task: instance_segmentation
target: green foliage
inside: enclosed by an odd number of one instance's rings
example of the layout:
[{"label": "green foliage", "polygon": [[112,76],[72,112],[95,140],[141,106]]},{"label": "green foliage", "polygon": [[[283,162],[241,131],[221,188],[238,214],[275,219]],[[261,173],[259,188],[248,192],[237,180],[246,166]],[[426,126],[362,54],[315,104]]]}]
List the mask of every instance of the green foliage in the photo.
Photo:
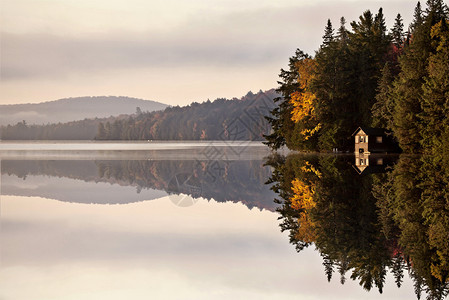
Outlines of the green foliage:
[{"label": "green foliage", "polygon": [[306,119],[293,121],[289,118],[291,109],[289,105],[291,94],[302,90],[297,83],[298,68],[292,63],[288,72],[281,72],[282,101],[283,108],[273,112],[270,122],[274,127],[269,139],[268,145],[287,145],[290,149],[329,151],[334,148],[342,150],[353,150],[352,132],[359,126],[380,127],[391,130],[405,153],[440,152],[446,138],[444,134],[449,130],[447,104],[449,46],[447,34],[448,7],[440,0],[428,0],[424,11],[419,1],[415,9],[414,18],[407,35],[404,34],[404,25],[400,14],[396,15],[395,24],[388,34],[382,8],[374,15],[368,9],[355,21],[351,22],[351,32],[345,28],[345,19],[341,18],[340,25],[336,35],[329,19],[326,25],[322,44],[313,59],[315,64],[314,73],[311,77],[310,89],[316,98],[313,105],[319,130],[312,143],[301,142],[300,134],[307,128]]},{"label": "green foliage", "polygon": [[386,128],[384,129],[392,130],[394,125],[393,123],[394,99],[392,94],[394,77],[387,62],[382,70],[382,75],[379,81],[377,89],[377,93],[375,97],[376,101],[372,107],[371,111],[373,120],[371,124],[375,127]]},{"label": "green foliage", "polygon": [[436,51],[430,55],[427,69],[428,75],[424,79],[425,81],[422,87],[423,91],[423,96],[421,106],[422,110],[420,117],[423,121],[422,136],[421,145],[426,153],[431,154],[436,157],[440,157],[442,153],[441,149],[446,146],[443,139],[449,128],[449,63],[449,25],[447,21],[442,20],[433,26],[431,34],[432,42],[436,47]]},{"label": "green foliage", "polygon": [[[286,158],[280,157],[278,164],[273,164],[274,170],[272,179],[279,197],[278,202],[283,205],[279,210],[282,230],[288,230],[290,234],[290,241],[299,251],[313,243],[322,257],[326,277],[330,281],[334,272],[338,271],[342,285],[346,280],[346,272],[366,290],[376,288],[382,294],[387,273],[391,272],[398,287],[402,286],[405,270],[415,283],[415,290],[418,300],[424,292],[428,299],[442,299],[449,294],[449,212],[449,173],[444,159],[438,160],[431,156],[410,156],[402,155],[396,165],[387,169],[387,173],[381,173],[357,175],[348,164],[355,158],[351,156],[322,155],[318,156],[294,154]],[[314,187],[313,198],[316,205],[309,215],[313,225],[314,241],[304,241],[298,233],[302,227],[301,211],[294,207],[292,200],[296,196],[291,184],[295,178]],[[312,172],[320,176],[311,176],[311,166],[316,171]]]},{"label": "green foliage", "polygon": [[440,22],[446,23],[447,17],[447,7],[440,1],[428,1],[426,10],[423,15],[419,4],[415,10],[415,19],[412,26],[413,30],[410,44],[400,59],[400,65],[401,71],[394,83],[394,94],[393,94],[395,106],[393,117],[394,123],[393,129],[404,151],[412,153],[421,152],[429,145],[429,137],[430,133],[426,129],[430,123],[444,121],[441,119],[437,121],[430,111],[438,108],[438,103],[431,99],[431,93],[425,93],[424,86],[429,75],[429,68],[430,58],[435,52],[438,44],[433,40],[431,31],[434,26]]}]

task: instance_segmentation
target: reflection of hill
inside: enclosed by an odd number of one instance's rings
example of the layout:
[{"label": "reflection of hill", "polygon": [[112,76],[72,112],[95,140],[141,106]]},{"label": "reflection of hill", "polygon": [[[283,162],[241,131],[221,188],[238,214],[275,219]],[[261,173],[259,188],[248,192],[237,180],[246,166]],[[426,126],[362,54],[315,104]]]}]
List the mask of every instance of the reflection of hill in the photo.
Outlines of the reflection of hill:
[{"label": "reflection of hill", "polygon": [[[77,188],[89,187],[93,189],[92,183],[99,183],[95,186],[101,191],[113,187],[131,187],[139,193],[155,190],[162,191],[161,197],[166,193],[183,193],[223,202],[228,201],[241,202],[250,208],[255,207],[262,209],[275,210],[275,204],[273,203],[274,195],[264,183],[270,175],[270,168],[263,166],[263,162],[259,160],[247,161],[228,161],[164,160],[151,161],[145,160],[115,160],[91,161],[83,160],[75,161],[49,160],[29,161],[2,161],[2,174],[15,175],[26,180],[27,176],[36,175],[43,175],[53,177],[74,179],[78,181]],[[47,198],[53,192],[56,199],[64,201],[97,203],[126,203],[136,201],[135,197],[125,197],[119,202],[115,200],[111,202],[99,191],[90,193],[89,200],[83,199],[75,200],[76,193],[69,198],[63,188],[50,185],[45,187]],[[200,194],[187,191],[170,188],[169,183],[178,174],[184,174],[194,179],[199,184]],[[20,195],[29,196],[39,196],[38,190],[34,189],[21,190]],[[3,193],[13,192],[18,195],[18,186],[13,190],[4,186]]]}]

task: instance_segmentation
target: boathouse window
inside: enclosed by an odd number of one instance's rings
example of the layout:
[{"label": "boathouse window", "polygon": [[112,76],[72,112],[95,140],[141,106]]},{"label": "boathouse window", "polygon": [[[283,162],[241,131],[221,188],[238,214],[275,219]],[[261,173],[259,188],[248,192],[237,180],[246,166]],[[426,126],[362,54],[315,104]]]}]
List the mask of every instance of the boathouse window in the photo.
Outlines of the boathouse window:
[{"label": "boathouse window", "polygon": [[382,136],[377,136],[376,139],[376,143],[382,143],[383,141],[383,140]]},{"label": "boathouse window", "polygon": [[365,160],[364,159],[360,159],[360,165],[365,165]]},{"label": "boathouse window", "polygon": [[359,143],[364,143],[365,141],[365,140],[364,136],[359,136]]},{"label": "boathouse window", "polygon": [[364,153],[364,149],[363,148],[359,148],[359,153]]}]

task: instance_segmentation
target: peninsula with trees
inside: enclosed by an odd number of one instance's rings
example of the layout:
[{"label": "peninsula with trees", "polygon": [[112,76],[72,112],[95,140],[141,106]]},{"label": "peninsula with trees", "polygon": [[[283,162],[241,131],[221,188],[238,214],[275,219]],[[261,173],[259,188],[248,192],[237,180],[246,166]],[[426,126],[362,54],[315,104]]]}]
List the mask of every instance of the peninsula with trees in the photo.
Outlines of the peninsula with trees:
[{"label": "peninsula with trees", "polygon": [[350,151],[353,147],[353,138],[351,134],[359,127],[374,127],[388,129],[405,153],[427,153],[436,155],[449,154],[449,41],[448,7],[442,0],[428,0],[424,8],[419,1],[414,10],[414,19],[408,27],[404,26],[401,15],[397,14],[393,27],[388,31],[382,7],[374,14],[368,10],[361,15],[358,20],[350,22],[349,29],[343,16],[337,29],[328,19],[324,32],[322,44],[313,57],[298,49],[289,60],[288,70],[281,70],[278,92],[282,95],[275,100],[277,105],[268,119],[272,127],[272,132],[267,137],[267,144],[275,150],[285,145],[290,149],[305,151],[331,151],[336,148],[343,151]]}]

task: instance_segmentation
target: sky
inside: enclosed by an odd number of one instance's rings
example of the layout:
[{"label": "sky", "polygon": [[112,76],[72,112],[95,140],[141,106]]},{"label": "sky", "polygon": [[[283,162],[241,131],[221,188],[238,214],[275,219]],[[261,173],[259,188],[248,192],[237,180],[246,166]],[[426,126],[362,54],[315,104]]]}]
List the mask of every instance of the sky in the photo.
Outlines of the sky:
[{"label": "sky", "polygon": [[240,97],[251,91],[267,90],[277,86],[279,70],[286,67],[289,57],[299,48],[312,55],[321,43],[324,27],[329,18],[337,28],[342,15],[348,22],[356,20],[367,8],[376,13],[381,6],[390,29],[398,12],[401,14],[407,27],[412,18],[415,2],[410,0],[276,0],[68,0],[1,0],[0,5],[0,104],[34,103],[70,97],[89,96],[127,96],[157,101],[172,105],[186,105],[194,101],[202,102],[208,99]]}]

